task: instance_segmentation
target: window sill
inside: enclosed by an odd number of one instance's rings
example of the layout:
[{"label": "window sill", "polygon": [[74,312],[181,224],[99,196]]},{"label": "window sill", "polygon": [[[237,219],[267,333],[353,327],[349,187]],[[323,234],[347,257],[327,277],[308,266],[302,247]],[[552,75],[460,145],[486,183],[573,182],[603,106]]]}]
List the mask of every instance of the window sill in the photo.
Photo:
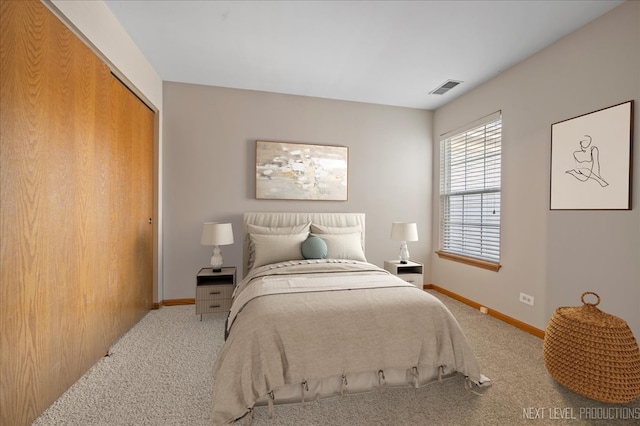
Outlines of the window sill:
[{"label": "window sill", "polygon": [[498,272],[501,267],[499,263],[490,262],[477,259],[460,255],[449,253],[441,251],[436,251],[436,253],[440,258],[462,263],[472,266],[478,267],[492,271]]}]

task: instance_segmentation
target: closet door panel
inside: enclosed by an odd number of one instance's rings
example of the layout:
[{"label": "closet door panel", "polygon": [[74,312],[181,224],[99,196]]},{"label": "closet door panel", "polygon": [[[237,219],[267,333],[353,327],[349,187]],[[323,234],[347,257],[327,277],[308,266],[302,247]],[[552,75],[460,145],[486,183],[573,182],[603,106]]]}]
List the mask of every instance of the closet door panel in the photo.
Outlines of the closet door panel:
[{"label": "closet door panel", "polygon": [[108,199],[100,199],[100,189],[106,181],[93,173],[94,161],[108,153],[93,135],[107,131],[106,114],[96,107],[108,99],[109,70],[89,49],[69,32],[40,2],[2,2],[2,53],[1,164],[1,274],[0,291],[1,371],[0,424],[26,424],[46,408],[96,361],[106,352],[102,322],[95,317],[92,304],[100,296],[96,294],[95,265],[100,262],[101,244],[107,241],[99,233],[100,205],[108,205]]},{"label": "closet door panel", "polygon": [[110,257],[112,264],[110,268],[109,286],[112,290],[110,304],[121,313],[118,317],[112,319],[114,330],[131,327],[152,305],[152,224],[148,222],[152,219],[153,199],[153,145],[154,115],[152,111],[116,79],[112,78],[110,85],[111,136],[110,153],[112,164],[110,169],[111,193],[110,225],[111,229]]}]

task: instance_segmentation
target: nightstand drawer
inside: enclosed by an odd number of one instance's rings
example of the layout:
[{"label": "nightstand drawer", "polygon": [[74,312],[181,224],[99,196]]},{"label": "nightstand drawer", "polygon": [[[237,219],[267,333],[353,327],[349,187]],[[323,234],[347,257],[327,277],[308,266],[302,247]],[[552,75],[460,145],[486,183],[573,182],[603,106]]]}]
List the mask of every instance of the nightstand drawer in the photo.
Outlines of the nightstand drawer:
[{"label": "nightstand drawer", "polygon": [[234,284],[227,284],[225,285],[201,285],[197,286],[196,291],[196,297],[197,301],[226,299],[231,299],[234,288]]},{"label": "nightstand drawer", "polygon": [[217,299],[213,300],[198,300],[196,303],[196,314],[217,313],[230,311],[231,303],[231,299]]},{"label": "nightstand drawer", "polygon": [[424,283],[421,282],[423,278],[422,274],[400,274],[400,272],[397,276],[403,280],[421,288],[423,287]]}]

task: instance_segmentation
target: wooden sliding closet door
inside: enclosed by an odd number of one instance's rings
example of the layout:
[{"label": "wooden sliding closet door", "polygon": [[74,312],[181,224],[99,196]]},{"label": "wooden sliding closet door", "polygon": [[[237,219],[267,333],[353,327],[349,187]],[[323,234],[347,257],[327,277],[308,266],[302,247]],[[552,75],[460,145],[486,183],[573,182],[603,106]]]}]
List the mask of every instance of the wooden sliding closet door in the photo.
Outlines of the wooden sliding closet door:
[{"label": "wooden sliding closet door", "polygon": [[127,329],[152,307],[152,254],[153,174],[153,147],[154,115],[152,111],[125,87],[122,83],[112,76],[110,83],[110,126],[111,130],[110,157],[110,242],[105,253],[111,260],[111,266],[107,272],[109,276],[110,304],[109,311],[118,311],[120,315],[110,319],[114,322],[110,330],[116,334],[110,336],[110,341],[118,337],[123,329]]},{"label": "wooden sliding closet door", "polygon": [[100,358],[106,354],[109,346],[152,307],[152,226],[148,222],[152,215],[153,113],[112,76],[107,66],[39,1],[1,1],[0,6],[0,421],[0,425],[28,425]]}]

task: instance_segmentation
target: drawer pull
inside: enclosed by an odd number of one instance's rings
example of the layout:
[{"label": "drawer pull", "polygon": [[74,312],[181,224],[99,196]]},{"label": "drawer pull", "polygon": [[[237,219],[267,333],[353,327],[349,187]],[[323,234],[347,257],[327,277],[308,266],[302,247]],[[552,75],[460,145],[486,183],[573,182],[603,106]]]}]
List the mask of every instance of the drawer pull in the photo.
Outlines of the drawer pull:
[{"label": "drawer pull", "polygon": [[220,308],[222,306],[220,305],[212,305],[208,308],[212,309],[216,308]]},{"label": "drawer pull", "polygon": [[217,295],[222,293],[219,291],[212,291],[214,292],[209,292],[210,295]]}]

